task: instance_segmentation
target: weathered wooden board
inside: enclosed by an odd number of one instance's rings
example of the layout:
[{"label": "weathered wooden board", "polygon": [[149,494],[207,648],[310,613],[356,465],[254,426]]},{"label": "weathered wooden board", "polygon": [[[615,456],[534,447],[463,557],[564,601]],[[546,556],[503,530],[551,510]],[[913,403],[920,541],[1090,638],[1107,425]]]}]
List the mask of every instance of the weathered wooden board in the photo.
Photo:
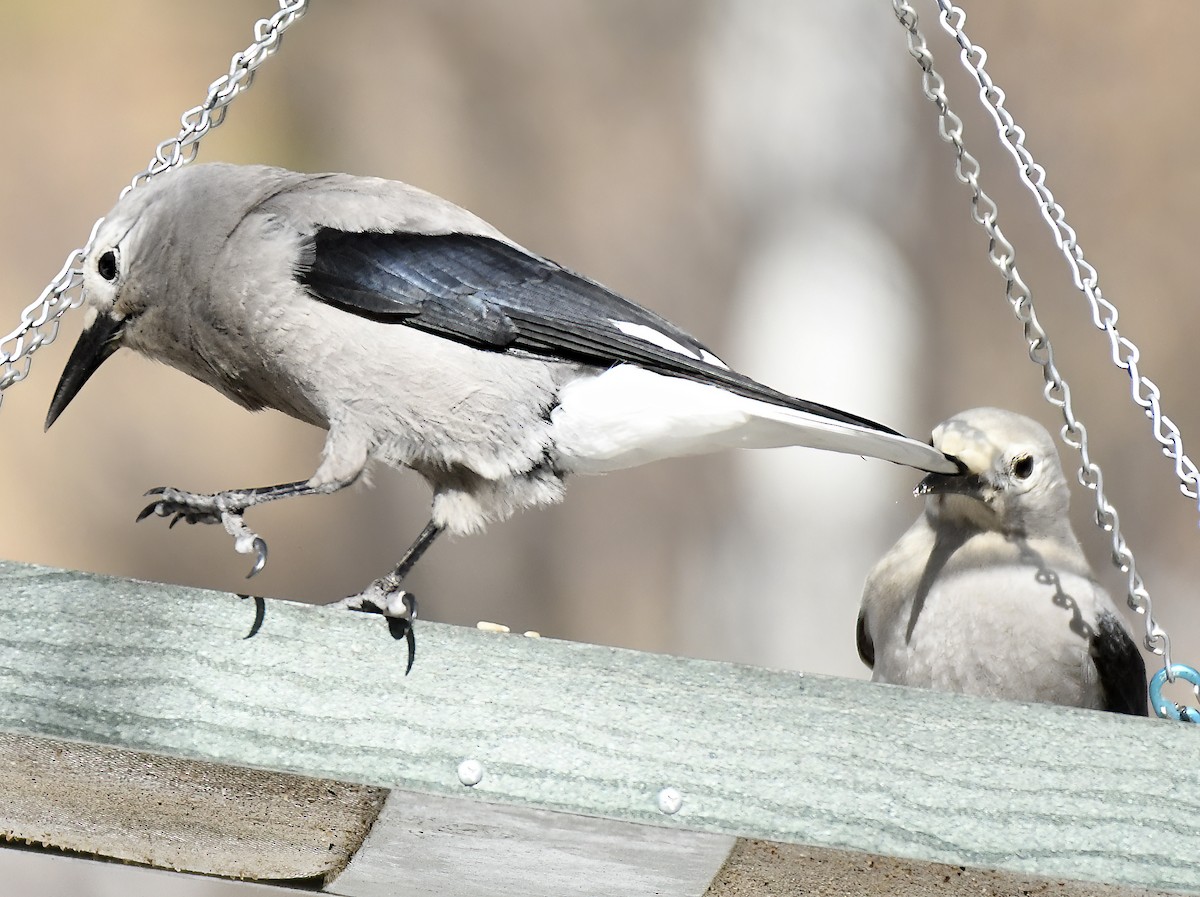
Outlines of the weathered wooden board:
[{"label": "weathered wooden board", "polygon": [[399,892],[407,897],[529,897],[534,894],[594,897],[703,897],[735,844],[733,837],[636,824],[525,807],[491,805],[460,799],[393,791],[367,841],[347,869],[327,885],[327,891],[349,897],[391,897]]},{"label": "weathered wooden board", "polygon": [[[535,640],[423,623],[413,675],[403,676],[403,651],[379,619],[269,600],[254,638],[255,602],[228,595],[5,564],[0,565],[0,729],[456,798],[651,825],[1066,878],[1200,892],[1200,734],[1194,727],[1057,708],[1007,704],[543,639]],[[457,768],[465,757],[480,762],[483,778],[471,789],[460,783]],[[658,792],[669,785],[683,794],[679,812],[667,816],[658,807]]]},{"label": "weathered wooden board", "polygon": [[370,787],[101,746],[0,733],[0,838],[169,869],[248,879],[327,879],[340,872],[361,845],[388,792]]},{"label": "weathered wooden board", "polygon": [[1050,878],[893,858],[848,851],[790,845],[754,840],[740,840],[704,897],[1168,897],[1168,892]]}]

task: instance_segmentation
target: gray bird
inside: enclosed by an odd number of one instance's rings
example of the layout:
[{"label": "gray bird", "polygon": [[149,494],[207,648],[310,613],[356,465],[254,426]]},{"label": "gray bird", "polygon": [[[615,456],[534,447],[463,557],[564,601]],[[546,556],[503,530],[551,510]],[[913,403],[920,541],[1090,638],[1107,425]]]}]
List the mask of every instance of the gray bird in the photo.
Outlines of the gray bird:
[{"label": "gray bird", "polygon": [[522,508],[558,502],[568,474],[601,473],[670,457],[736,447],[806,446],[875,457],[929,471],[953,472],[957,466],[933,448],[863,418],[780,393],[732,370],[691,336],[654,313],[516,244],[479,218],[448,201],[402,183],[342,174],[303,174],[270,167],[206,164],[172,171],[127,194],[107,216],[83,262],[84,327],[53,396],[46,423],[49,428],[105,359],[124,346],[186,372],[249,410],[273,408],[328,431],[320,464],[307,481],[205,495],[161,487],[144,512],[193,523],[222,523],[239,551],[257,555],[251,576],[266,562],[266,545],[242,520],[249,507],[287,497],[331,493],[352,484],[372,460],[416,470],[434,489],[430,522],[396,568],[342,604],[407,620],[414,608],[399,583],[439,532],[471,533]]},{"label": "gray bird", "polygon": [[978,408],[955,415],[933,430],[933,445],[962,463],[962,474],[930,474],[913,491],[927,500],[924,512],[867,576],[857,631],[858,654],[873,671],[873,681],[923,687],[1017,701],[1051,703],[1139,715],[1148,713],[1145,664],[1112,598],[1097,582],[1068,521],[1069,491],[1053,441],[1045,429],[1026,417],[995,408]]}]

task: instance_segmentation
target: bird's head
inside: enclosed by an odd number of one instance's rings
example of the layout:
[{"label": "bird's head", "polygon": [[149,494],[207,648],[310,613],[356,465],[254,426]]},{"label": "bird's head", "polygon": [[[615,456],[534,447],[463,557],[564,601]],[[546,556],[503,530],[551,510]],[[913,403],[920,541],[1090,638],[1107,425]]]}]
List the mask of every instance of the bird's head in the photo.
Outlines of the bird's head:
[{"label": "bird's head", "polygon": [[914,490],[915,495],[927,497],[927,513],[934,518],[951,518],[982,529],[1025,534],[1042,532],[1067,523],[1069,492],[1055,447],[1049,433],[1032,419],[996,408],[979,408],[957,414],[934,429],[932,443],[937,449],[958,460],[964,469],[960,474],[929,474]]},{"label": "bird's head", "polygon": [[[83,261],[84,321],[83,330],[61,375],[48,411],[44,428],[49,429],[84,385],[106,360],[120,348],[130,316],[129,311],[119,305],[123,255],[119,242],[109,239],[98,239]],[[109,236],[103,226],[97,238]]]},{"label": "bird's head", "polygon": [[82,262],[83,330],[64,368],[50,405],[45,425],[48,429],[102,364],[146,325],[146,312],[152,305],[153,293],[147,291],[134,263],[144,253],[146,244],[153,242],[153,224],[149,210],[158,193],[152,184],[125,195],[101,223]]},{"label": "bird's head", "polygon": [[[190,319],[188,296],[205,292],[220,249],[256,200],[256,168],[212,164],[188,166],[164,173],[123,196],[100,224],[82,262],[83,330],[64,369],[49,408],[45,427],[51,426],[100,366],[123,346],[204,379],[194,356],[184,345],[196,328]],[[258,190],[266,190],[271,184],[257,184]]]}]

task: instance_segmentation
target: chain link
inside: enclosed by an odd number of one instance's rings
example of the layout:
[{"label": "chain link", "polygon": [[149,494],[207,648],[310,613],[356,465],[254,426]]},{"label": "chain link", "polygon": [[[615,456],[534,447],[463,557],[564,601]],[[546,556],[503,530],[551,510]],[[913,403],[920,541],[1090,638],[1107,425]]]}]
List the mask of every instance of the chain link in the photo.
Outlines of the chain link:
[{"label": "chain link", "polygon": [[1065,211],[1045,184],[1047,171],[1034,160],[1024,143],[1025,132],[1018,126],[1004,105],[1006,95],[993,81],[985,69],[987,56],[983,48],[973,45],[963,29],[966,19],[965,11],[944,0],[936,0],[940,10],[939,20],[944,30],[954,38],[961,48],[960,58],[964,67],[979,83],[981,101],[994,120],[1004,146],[1015,159],[1021,180],[1037,199],[1042,216],[1052,230],[1057,244],[1070,269],[1074,283],[1088,301],[1094,325],[1108,336],[1114,365],[1128,373],[1131,383],[1131,397],[1151,421],[1152,433],[1166,456],[1173,461],[1182,494],[1200,503],[1200,473],[1185,452],[1181,432],[1161,408],[1161,392],[1155,383],[1139,372],[1140,350],[1117,330],[1118,309],[1104,298],[1098,284],[1098,272],[1085,259],[1074,230],[1067,224]]},{"label": "chain link", "polygon": [[[1092,492],[1095,500],[1097,524],[1111,537],[1113,563],[1127,578],[1128,605],[1145,620],[1145,647],[1163,658],[1168,677],[1173,679],[1169,635],[1155,622],[1150,596],[1136,568],[1134,558],[1120,530],[1119,514],[1104,495],[1102,470],[1091,460],[1086,428],[1074,413],[1069,385],[1057,369],[1051,343],[1036,314],[1031,293],[1015,265],[1015,251],[998,224],[998,207],[979,184],[980,164],[964,147],[962,120],[950,109],[943,80],[933,67],[933,59],[918,25],[917,14],[906,0],[893,0],[894,13],[907,32],[908,51],[921,68],[924,95],[937,107],[940,137],[955,149],[955,176],[972,190],[972,216],[989,237],[989,258],[1006,279],[1006,297],[1023,329],[1029,357],[1043,369],[1044,398],[1061,412],[1065,423],[1061,430],[1064,441],[1080,455],[1079,482]],[[1090,284],[1094,287],[1097,274],[1083,259],[1070,228],[1068,242],[1059,245],[1075,247],[1070,253],[1079,267],[1075,268],[1078,284],[1080,268],[1087,267]],[[978,60],[979,72],[986,56],[980,48],[964,49],[964,63],[976,68],[968,59]],[[1065,221],[1061,207],[1056,204],[1042,210],[1048,221]],[[1097,326],[1116,324],[1116,309],[1104,302],[1112,315],[1096,314]],[[981,93],[998,94],[998,89],[988,80]],[[1015,125],[1009,125],[1009,134],[1019,132]],[[1134,363],[1138,350],[1130,344]],[[1136,367],[1125,366],[1136,377]]]},{"label": "chain link", "polygon": [[[254,41],[244,50],[233,55],[227,73],[211,83],[204,101],[183,114],[179,134],[159,144],[147,168],[138,174],[119,194],[122,198],[132,189],[166,170],[188,163],[195,158],[202,137],[223,122],[229,103],[251,85],[255,70],[279,48],[283,34],[306,10],[309,0],[278,0],[279,10],[268,19],[260,19],[254,25]],[[83,279],[80,265],[90,248],[103,219],[94,224],[85,246],[71,252],[57,275],[34,301],[24,309],[17,327],[0,341],[0,404],[7,388],[28,376],[34,351],[57,338],[61,315],[82,302],[80,295],[70,295]]]}]

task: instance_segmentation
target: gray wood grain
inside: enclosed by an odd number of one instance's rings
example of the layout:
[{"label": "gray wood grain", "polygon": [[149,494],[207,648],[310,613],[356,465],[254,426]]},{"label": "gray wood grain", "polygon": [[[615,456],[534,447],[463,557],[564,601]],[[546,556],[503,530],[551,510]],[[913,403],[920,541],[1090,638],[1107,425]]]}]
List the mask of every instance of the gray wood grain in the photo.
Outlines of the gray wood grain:
[{"label": "gray wood grain", "polygon": [[391,897],[399,891],[407,897],[566,897],[703,897],[736,842],[728,836],[657,827],[522,807],[484,804],[460,799],[392,791],[365,844],[346,869],[325,887],[330,893],[355,897]]},{"label": "gray wood grain", "polygon": [[[1001,703],[543,639],[535,640],[422,623],[416,669],[403,676],[403,652],[379,619],[269,600],[260,632],[248,640],[256,603],[236,596],[5,564],[0,565],[0,728],[428,793],[656,825],[1070,878],[1200,892],[1200,733],[1194,727],[1066,709]],[[481,761],[484,777],[473,789],[460,785],[456,769],[465,757]],[[672,817],[659,811],[655,797],[665,785],[682,791],[683,807]]]}]

